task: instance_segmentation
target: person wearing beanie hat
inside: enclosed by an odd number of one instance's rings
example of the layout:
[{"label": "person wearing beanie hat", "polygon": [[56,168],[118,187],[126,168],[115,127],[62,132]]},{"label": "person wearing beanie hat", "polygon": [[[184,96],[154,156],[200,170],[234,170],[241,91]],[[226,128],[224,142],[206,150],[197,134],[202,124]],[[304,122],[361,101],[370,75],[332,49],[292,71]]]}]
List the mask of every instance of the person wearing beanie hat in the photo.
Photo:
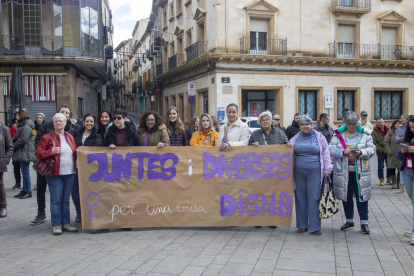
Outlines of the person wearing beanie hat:
[{"label": "person wearing beanie hat", "polygon": [[34,135],[36,136],[38,131],[40,127],[45,121],[45,115],[42,113],[37,113],[36,116],[36,120],[34,121],[35,127],[33,130]]}]

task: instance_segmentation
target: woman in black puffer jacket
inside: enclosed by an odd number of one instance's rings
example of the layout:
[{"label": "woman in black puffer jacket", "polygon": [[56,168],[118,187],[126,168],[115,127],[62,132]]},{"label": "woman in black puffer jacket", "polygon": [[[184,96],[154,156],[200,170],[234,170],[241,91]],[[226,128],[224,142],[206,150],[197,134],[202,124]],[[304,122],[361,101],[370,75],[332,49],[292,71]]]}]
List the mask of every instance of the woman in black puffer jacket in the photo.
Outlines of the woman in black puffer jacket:
[{"label": "woman in black puffer jacket", "polygon": [[[77,147],[86,146],[103,147],[104,145],[102,135],[100,134],[95,126],[96,120],[95,116],[89,115],[91,114],[86,114],[83,119],[84,126],[77,132],[74,135],[75,142]],[[81,223],[81,218],[80,197],[79,190],[78,171],[76,171],[73,184],[72,191],[72,198],[77,214],[76,218],[75,223]]]},{"label": "woman in black puffer jacket", "polygon": [[186,133],[184,129],[184,126],[179,116],[178,110],[177,108],[172,106],[167,111],[167,115],[165,119],[165,123],[169,135],[170,141],[171,146],[187,146],[187,142]]}]

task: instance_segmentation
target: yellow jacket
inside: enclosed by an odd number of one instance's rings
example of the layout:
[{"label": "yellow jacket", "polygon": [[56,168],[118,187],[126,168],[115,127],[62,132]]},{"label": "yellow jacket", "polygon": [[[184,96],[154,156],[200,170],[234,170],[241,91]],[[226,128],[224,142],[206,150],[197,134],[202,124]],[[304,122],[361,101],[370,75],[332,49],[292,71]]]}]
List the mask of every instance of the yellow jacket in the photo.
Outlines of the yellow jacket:
[{"label": "yellow jacket", "polygon": [[[216,146],[218,141],[219,133],[211,129],[207,131],[206,135],[204,134],[202,130],[194,132],[191,138],[189,146]],[[206,145],[204,145],[204,143],[207,137],[211,134],[212,134],[213,132],[213,134],[209,140]]]}]

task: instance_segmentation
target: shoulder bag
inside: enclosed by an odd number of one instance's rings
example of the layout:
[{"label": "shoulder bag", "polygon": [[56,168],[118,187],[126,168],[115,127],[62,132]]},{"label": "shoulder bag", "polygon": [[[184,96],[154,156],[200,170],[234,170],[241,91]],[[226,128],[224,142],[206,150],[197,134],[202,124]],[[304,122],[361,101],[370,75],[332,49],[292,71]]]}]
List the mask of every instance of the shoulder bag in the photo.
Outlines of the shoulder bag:
[{"label": "shoulder bag", "polygon": [[[33,166],[33,169],[40,174],[46,177],[48,177],[52,176],[52,174],[54,163],[54,157],[52,157],[45,159],[40,159],[36,157],[36,159]],[[52,136],[49,134],[51,138],[54,147],[55,147],[55,143]]]}]

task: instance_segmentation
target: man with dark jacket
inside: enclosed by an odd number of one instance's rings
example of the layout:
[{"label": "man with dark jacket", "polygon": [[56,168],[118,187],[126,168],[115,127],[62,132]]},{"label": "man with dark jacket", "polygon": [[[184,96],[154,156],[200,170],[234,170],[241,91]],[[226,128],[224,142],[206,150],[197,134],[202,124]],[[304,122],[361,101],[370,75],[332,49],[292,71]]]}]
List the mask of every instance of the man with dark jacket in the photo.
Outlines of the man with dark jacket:
[{"label": "man with dark jacket", "polygon": [[[387,152],[385,149],[384,142],[384,138],[385,136],[388,132],[390,128],[386,125],[385,126],[384,121],[381,117],[376,120],[376,126],[375,124],[374,129],[371,135],[373,139],[373,142],[376,147],[376,152],[378,159],[378,177],[380,181],[380,186],[384,186],[384,162],[386,165],[387,161]],[[391,183],[390,175],[395,175],[395,169],[387,169],[387,183]]]},{"label": "man with dark jacket", "polygon": [[275,114],[274,116],[273,114],[273,119],[274,123],[273,125],[274,127],[279,129],[283,131],[284,133],[286,132],[286,128],[282,126],[281,125],[281,119],[279,114]]},{"label": "man with dark jacket", "polygon": [[117,108],[113,114],[114,124],[108,128],[108,130],[104,140],[104,145],[114,149],[118,146],[142,146],[139,136],[134,127],[130,122],[124,121],[127,116],[127,112],[121,108]]},{"label": "man with dark jacket", "polygon": [[[31,225],[38,225],[46,221],[45,207],[46,203],[45,196],[46,188],[47,184],[46,177],[38,173],[37,174],[37,198],[38,212],[36,217],[31,223]],[[49,122],[46,122],[42,124],[37,133],[35,140],[35,146],[36,150],[42,136],[49,133],[54,130],[53,120]],[[74,132],[72,125],[69,121],[70,116],[71,112],[69,106],[64,105],[59,108],[58,113],[62,113],[67,117],[68,121],[65,128],[65,132],[67,132],[73,136]]]},{"label": "man with dark jacket", "polygon": [[298,122],[301,116],[299,113],[296,113],[294,116],[294,120],[292,121],[292,125],[288,126],[285,132],[286,135],[289,140],[295,136],[300,130]]},{"label": "man with dark jacket", "polygon": [[326,113],[322,113],[319,118],[318,124],[314,127],[314,130],[319,132],[323,134],[326,138],[328,145],[333,137],[334,131],[329,125],[329,115]]}]

